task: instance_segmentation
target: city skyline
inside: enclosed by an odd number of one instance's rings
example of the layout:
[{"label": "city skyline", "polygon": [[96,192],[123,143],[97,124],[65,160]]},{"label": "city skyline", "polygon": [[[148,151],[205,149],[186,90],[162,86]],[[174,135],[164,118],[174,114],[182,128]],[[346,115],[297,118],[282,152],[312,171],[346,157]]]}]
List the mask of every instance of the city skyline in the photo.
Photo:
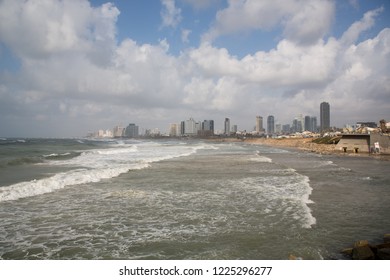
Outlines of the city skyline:
[{"label": "city skyline", "polygon": [[316,116],[319,122],[318,104],[324,101],[331,103],[332,112],[331,125],[339,127],[361,121],[377,121],[390,118],[390,2],[385,0],[361,1],[357,0],[339,1],[330,0],[290,1],[265,1],[249,0],[235,1],[221,0],[199,1],[194,0],[108,1],[103,0],[53,1],[32,0],[24,1],[2,0],[0,4],[0,137],[82,137],[88,131],[120,125],[127,126],[129,121],[143,128],[169,130],[169,124],[189,117],[214,120],[216,130],[223,129],[224,118],[228,118],[241,130],[252,130],[255,125],[255,116],[261,114],[265,121],[270,114],[275,117],[275,124],[288,124],[297,116]]},{"label": "city skyline", "polygon": [[[238,129],[238,125],[231,123],[230,118],[224,118],[223,129],[216,129],[214,120],[210,120],[198,121],[191,117],[186,120],[174,123],[170,123],[167,131],[162,131],[158,128],[153,129],[147,128],[140,128],[144,131],[139,134],[139,128],[136,124],[131,123],[126,127],[115,126],[113,130],[107,129],[100,129],[94,132],[86,134],[91,137],[132,137],[157,135],[180,136],[203,136],[222,135],[229,136],[237,132],[242,133],[248,133],[259,136],[266,135],[270,136],[275,135],[285,135],[304,132],[320,133],[321,134],[353,126],[355,127],[362,123],[367,123],[374,124],[377,122],[357,122],[353,124],[346,124],[342,127],[331,126],[331,117],[330,106],[329,102],[322,101],[320,105],[319,116],[320,122],[317,126],[317,116],[312,116],[300,114],[293,118],[290,123],[283,123],[275,122],[275,116],[269,114],[266,119],[266,130],[264,127],[263,116],[257,115],[255,118],[255,123],[252,129]],[[128,133],[128,130],[134,131],[136,127],[136,133]]]}]

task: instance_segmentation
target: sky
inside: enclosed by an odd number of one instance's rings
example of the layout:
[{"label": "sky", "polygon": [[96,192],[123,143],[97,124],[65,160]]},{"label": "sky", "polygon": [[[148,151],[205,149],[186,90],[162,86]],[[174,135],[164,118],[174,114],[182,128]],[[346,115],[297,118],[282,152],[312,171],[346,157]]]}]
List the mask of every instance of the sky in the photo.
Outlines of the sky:
[{"label": "sky", "polygon": [[319,117],[320,102],[330,102],[331,125],[339,127],[361,121],[390,120],[390,1],[386,0],[189,0],[115,0],[110,2],[101,0],[0,0],[0,137],[80,137],[99,129],[112,129],[115,125],[127,126],[130,122],[139,125],[141,130],[159,128],[161,132],[168,131],[170,124],[193,118],[198,121],[214,119],[216,129],[222,129],[226,116],[241,130],[252,131],[257,116],[274,115],[275,123],[290,124],[299,114]]}]

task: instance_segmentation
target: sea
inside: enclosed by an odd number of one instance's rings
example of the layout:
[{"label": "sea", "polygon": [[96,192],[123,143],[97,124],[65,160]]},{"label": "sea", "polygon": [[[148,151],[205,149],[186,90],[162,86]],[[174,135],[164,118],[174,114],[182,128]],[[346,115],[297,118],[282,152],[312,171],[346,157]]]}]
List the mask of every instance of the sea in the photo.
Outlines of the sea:
[{"label": "sea", "polygon": [[367,156],[327,155],[239,142],[235,143],[176,139],[159,140],[105,139],[18,139],[0,138],[0,259],[77,260],[115,259],[138,260],[282,260],[293,256],[304,259],[346,259],[340,250],[352,246],[355,241],[365,239],[373,243],[381,243],[384,234],[390,232],[390,161],[385,158],[375,158]]}]

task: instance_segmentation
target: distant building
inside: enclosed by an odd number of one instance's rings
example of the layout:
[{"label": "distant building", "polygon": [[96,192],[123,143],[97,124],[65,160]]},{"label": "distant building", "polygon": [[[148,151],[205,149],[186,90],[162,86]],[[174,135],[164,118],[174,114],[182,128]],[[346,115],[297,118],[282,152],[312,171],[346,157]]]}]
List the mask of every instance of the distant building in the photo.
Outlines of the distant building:
[{"label": "distant building", "polygon": [[184,135],[193,136],[193,135],[197,135],[197,126],[195,120],[193,118],[189,118],[191,119],[185,121],[184,130]]},{"label": "distant building", "polygon": [[231,130],[232,133],[237,133],[238,129],[238,126],[236,125],[232,125]]},{"label": "distant building", "polygon": [[275,132],[274,117],[275,116],[271,115],[267,117],[267,133],[270,135],[274,134]]},{"label": "distant building", "polygon": [[312,130],[311,121],[311,117],[309,116],[305,116],[304,121],[304,130],[307,131],[314,131]]},{"label": "distant building", "polygon": [[181,121],[180,128],[180,135],[183,136],[185,135],[185,121]]},{"label": "distant building", "polygon": [[202,122],[201,135],[206,136],[210,136],[214,135],[214,121],[212,120],[205,120]]},{"label": "distant building", "polygon": [[126,127],[124,135],[125,137],[134,138],[139,136],[139,127],[136,125],[132,123],[130,124]]},{"label": "distant building", "polygon": [[256,124],[255,129],[256,133],[258,133],[259,134],[264,132],[263,123],[263,117],[261,116],[256,116]]},{"label": "distant building", "polygon": [[124,135],[125,128],[123,128],[125,127],[115,126],[113,130],[113,137],[123,137]]},{"label": "distant building", "polygon": [[328,102],[322,102],[320,105],[320,132],[325,132],[323,131],[329,130],[330,126],[330,106]]},{"label": "distant building", "polygon": [[282,125],[280,124],[276,124],[275,127],[275,133],[280,135],[281,133],[282,135]]},{"label": "distant building", "polygon": [[310,118],[310,123],[311,123],[310,127],[311,125],[311,130],[309,131],[316,132],[318,131],[317,124],[317,117],[314,116]]},{"label": "distant building", "polygon": [[295,118],[293,121],[291,130],[292,130],[293,133],[300,132],[302,132],[302,122],[299,118]]},{"label": "distant building", "polygon": [[289,124],[284,124],[286,125],[282,125],[282,133],[285,134],[289,134],[291,131],[291,125]]},{"label": "distant building", "polygon": [[305,116],[304,121],[304,130],[306,131],[317,132],[317,118],[314,116]]},{"label": "distant building", "polygon": [[224,125],[224,134],[226,135],[230,135],[230,120],[229,118],[225,118]]},{"label": "distant building", "polygon": [[170,137],[174,137],[178,136],[180,132],[179,125],[177,124],[170,124],[169,135]]}]

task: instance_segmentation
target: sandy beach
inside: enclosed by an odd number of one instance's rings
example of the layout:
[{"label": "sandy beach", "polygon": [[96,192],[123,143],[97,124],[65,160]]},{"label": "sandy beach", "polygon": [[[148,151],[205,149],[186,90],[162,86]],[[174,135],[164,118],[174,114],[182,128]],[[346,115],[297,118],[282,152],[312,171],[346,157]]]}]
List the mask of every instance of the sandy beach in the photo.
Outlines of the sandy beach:
[{"label": "sandy beach", "polygon": [[237,139],[239,138],[222,138],[215,141],[226,142],[238,142],[254,144],[263,145],[274,147],[288,148],[301,150],[303,151],[321,154],[334,155],[353,157],[371,157],[376,159],[385,160],[390,160],[390,157],[387,155],[369,154],[371,153],[344,153],[336,149],[336,144],[320,144],[313,142],[313,138],[255,138]]},{"label": "sandy beach", "polygon": [[307,151],[324,154],[331,154],[335,153],[339,154],[339,151],[335,151],[335,144],[319,144],[312,142],[313,138],[277,138],[279,139],[271,138],[249,138],[245,139],[229,138],[224,138],[219,140],[222,142],[242,142],[247,143],[264,145],[276,147],[295,148]]}]

